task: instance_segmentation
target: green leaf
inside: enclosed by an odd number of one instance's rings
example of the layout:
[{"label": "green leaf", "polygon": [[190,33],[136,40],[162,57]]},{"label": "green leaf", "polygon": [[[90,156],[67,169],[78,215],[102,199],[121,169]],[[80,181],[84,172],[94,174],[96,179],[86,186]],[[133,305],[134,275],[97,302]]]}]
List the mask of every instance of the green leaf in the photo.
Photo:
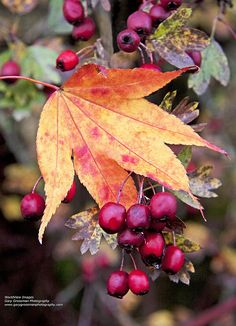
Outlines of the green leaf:
[{"label": "green leaf", "polygon": [[168,92],[163,99],[160,105],[159,106],[164,110],[168,112],[172,112],[173,102],[176,97],[177,91],[171,91],[173,92]]},{"label": "green leaf", "polygon": [[188,194],[188,193],[181,190],[179,191],[171,191],[176,197],[186,204],[190,206],[199,210],[203,209],[203,208],[200,203],[199,203],[197,199],[195,199]]},{"label": "green leaf", "polygon": [[[199,251],[201,249],[200,245],[195,243],[192,241],[184,237],[185,236],[181,234],[175,234],[176,244],[184,253],[191,253]],[[173,238],[172,233],[168,232],[163,232],[163,237],[164,235],[166,245],[174,244],[173,243]]]},{"label": "green leaf", "polygon": [[222,184],[220,180],[216,178],[210,177],[210,174],[212,170],[212,166],[203,166],[195,171],[194,173],[190,174],[189,179],[190,188],[193,194],[199,197],[210,198],[219,196],[214,192],[212,190],[218,189]]},{"label": "green leaf", "polygon": [[56,70],[55,65],[56,59],[58,55],[54,50],[38,45],[32,45],[27,48],[23,59],[21,63],[22,67],[22,74],[27,76],[31,76],[36,79],[49,82],[56,83],[60,83],[60,75]]},{"label": "green leaf", "polygon": [[0,66],[1,68],[2,64],[9,60],[10,60],[11,56],[11,51],[9,50],[7,50],[3,52],[0,54]]},{"label": "green leaf", "polygon": [[213,39],[209,45],[202,53],[202,59],[201,68],[198,73],[193,74],[189,77],[188,84],[189,88],[193,88],[197,95],[201,95],[205,92],[209,84],[212,77],[219,81],[223,86],[227,86],[230,76],[230,71],[227,58],[221,46]]},{"label": "green leaf", "polygon": [[150,37],[155,50],[157,51],[160,56],[173,65],[179,68],[194,65],[194,62],[186,52],[187,51],[202,51],[209,43],[209,39],[207,35],[203,32],[199,30],[187,27],[186,26],[189,19],[192,13],[192,9],[188,8],[181,8],[176,11],[169,17],[160,24],[154,33]]},{"label": "green leaf", "polygon": [[98,223],[97,213],[99,208],[95,207],[87,210],[74,215],[67,220],[65,225],[70,228],[79,229],[75,234],[71,240],[83,240],[81,245],[80,250],[82,254],[86,253],[89,250],[92,255],[96,254],[99,250],[102,237],[103,236],[112,249],[115,249],[117,245],[116,235],[110,235],[104,232],[101,228]]},{"label": "green leaf", "polygon": [[185,146],[178,155],[178,158],[181,162],[185,168],[187,168],[191,160],[192,156],[192,146]]},{"label": "green leaf", "polygon": [[50,8],[48,19],[48,26],[51,31],[55,33],[62,34],[66,34],[71,33],[72,29],[71,25],[68,23],[66,21],[64,17],[62,12],[63,4],[64,1],[62,0],[50,0],[49,8]]}]

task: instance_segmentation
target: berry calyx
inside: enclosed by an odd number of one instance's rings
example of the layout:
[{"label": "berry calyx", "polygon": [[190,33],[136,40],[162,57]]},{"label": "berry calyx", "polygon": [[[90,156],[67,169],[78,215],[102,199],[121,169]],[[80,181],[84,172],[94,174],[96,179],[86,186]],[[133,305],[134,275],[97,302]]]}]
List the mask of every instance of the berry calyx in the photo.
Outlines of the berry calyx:
[{"label": "berry calyx", "polygon": [[84,10],[83,6],[80,1],[81,0],[65,0],[63,6],[63,14],[65,18],[70,24],[75,25],[79,24],[80,23],[84,20]]},{"label": "berry calyx", "polygon": [[56,68],[62,71],[68,71],[74,69],[79,62],[79,59],[77,55],[74,51],[70,50],[65,50],[57,57],[56,62]]},{"label": "berry calyx", "polygon": [[128,284],[129,288],[134,294],[139,295],[144,295],[148,293],[150,288],[148,277],[146,273],[140,270],[137,269],[130,272],[128,279]]},{"label": "berry calyx", "polygon": [[20,209],[21,209],[21,213],[24,219],[27,220],[32,221],[36,221],[40,220],[43,215],[43,214],[45,207],[45,202],[43,197],[37,193],[33,192],[35,193],[31,193],[24,196],[21,202]]},{"label": "berry calyx", "polygon": [[200,67],[201,65],[202,58],[201,53],[200,51],[187,51],[186,53],[191,57],[193,61],[196,66]]},{"label": "berry calyx", "polygon": [[129,228],[136,231],[142,231],[149,228],[151,216],[148,206],[140,204],[135,204],[130,207],[127,212],[127,221],[126,221],[128,228]]},{"label": "berry calyx", "polygon": [[113,234],[119,232],[123,229],[125,225],[126,213],[125,207],[119,203],[109,202],[104,205],[101,209],[98,216],[99,220],[99,224],[103,230],[109,234]]},{"label": "berry calyx", "polygon": [[[0,72],[0,76],[19,76],[21,72],[21,69],[17,62],[14,61],[14,60],[10,60],[6,62],[2,65]],[[16,79],[4,79],[5,82],[9,84],[12,84],[16,82],[18,80]]]},{"label": "berry calyx", "polygon": [[160,0],[160,5],[167,10],[170,10],[168,11],[174,10],[181,6],[182,2],[182,0]]},{"label": "berry calyx", "polygon": [[159,192],[152,197],[150,203],[150,209],[152,217],[152,218],[157,219],[164,221],[168,218],[170,220],[175,220],[176,216],[177,206],[177,201],[174,195],[168,192]]},{"label": "berry calyx", "polygon": [[128,28],[133,30],[142,38],[150,34],[152,30],[152,20],[150,16],[146,13],[140,10],[136,11],[129,16],[127,22],[127,26]]},{"label": "berry calyx", "polygon": [[120,247],[125,249],[127,252],[131,252],[134,248],[139,247],[141,246],[144,241],[144,234],[135,232],[129,229],[126,229],[117,234],[117,241]]},{"label": "berry calyx", "polygon": [[150,17],[151,17],[153,26],[156,27],[163,21],[167,18],[169,17],[170,13],[162,6],[158,5],[154,5],[151,9],[149,13]]},{"label": "berry calyx", "polygon": [[151,222],[149,229],[151,231],[161,232],[166,226],[166,222],[162,222],[157,219],[152,219]]},{"label": "berry calyx", "polygon": [[76,40],[88,41],[95,33],[96,29],[96,26],[93,19],[89,17],[86,17],[82,23],[78,26],[75,26],[73,29],[72,33],[72,37]]},{"label": "berry calyx", "polygon": [[111,273],[107,282],[107,291],[109,295],[116,297],[120,299],[129,291],[128,279],[129,277],[128,273],[123,271],[116,271],[112,273]]},{"label": "berry calyx", "polygon": [[117,35],[117,44],[120,50],[130,53],[135,51],[138,47],[140,42],[140,38],[139,36],[134,30],[130,29],[126,29],[122,31]]},{"label": "berry calyx", "polygon": [[141,257],[145,264],[150,265],[159,266],[163,255],[163,251],[165,246],[165,241],[161,233],[147,232],[145,235],[145,240],[143,244],[139,247],[139,251],[141,255]]},{"label": "berry calyx", "polygon": [[147,64],[149,63],[144,63],[146,64],[142,64],[139,68],[141,68],[153,70],[161,72],[161,68],[157,65],[152,63]]},{"label": "berry calyx", "polygon": [[166,248],[165,254],[162,261],[162,270],[169,274],[175,274],[180,271],[184,263],[185,257],[184,253],[182,251],[178,246],[171,245]]},{"label": "berry calyx", "polygon": [[76,193],[76,184],[74,180],[66,196],[62,202],[64,203],[68,203],[72,201]]}]

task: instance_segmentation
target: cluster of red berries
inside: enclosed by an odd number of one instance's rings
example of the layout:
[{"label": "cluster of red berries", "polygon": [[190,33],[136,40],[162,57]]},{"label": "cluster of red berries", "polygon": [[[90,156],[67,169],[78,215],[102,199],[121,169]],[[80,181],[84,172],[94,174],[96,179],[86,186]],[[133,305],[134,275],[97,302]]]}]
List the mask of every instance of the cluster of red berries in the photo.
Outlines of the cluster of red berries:
[{"label": "cluster of red berries", "polygon": [[[166,246],[162,231],[170,226],[176,219],[177,202],[175,196],[168,192],[161,192],[154,195],[151,199],[149,205],[137,204],[132,205],[127,211],[123,205],[113,202],[109,202],[102,207],[99,213],[99,223],[102,229],[109,234],[113,234],[117,233],[117,239],[119,246],[129,254],[134,250],[138,251],[142,260],[146,266],[152,266],[157,269],[161,269],[169,274],[174,274],[180,271],[185,261],[185,255],[178,246],[174,245]],[[129,289],[134,293],[138,295],[146,294],[149,290],[149,284],[148,277],[146,273],[135,268],[130,274],[120,270],[112,273],[109,278],[107,284],[107,289],[109,294],[116,297],[121,298],[127,293]]]},{"label": "cluster of red berries", "polygon": [[[17,62],[13,60],[7,60],[2,66],[0,72],[0,76],[4,77],[5,76],[19,76],[21,72],[21,68]],[[18,80],[16,79],[5,79],[2,81],[4,81],[9,84],[12,84],[16,82]]]},{"label": "cluster of red berries", "polygon": [[[45,206],[45,201],[43,197],[33,190],[32,191],[32,192],[28,194],[25,195],[21,201],[20,210],[21,208],[21,213],[24,219],[30,221],[37,221],[41,219],[43,215],[46,205]],[[61,202],[66,203],[70,203],[74,197],[76,192],[76,184],[74,180],[72,184],[72,185],[63,201]]]}]

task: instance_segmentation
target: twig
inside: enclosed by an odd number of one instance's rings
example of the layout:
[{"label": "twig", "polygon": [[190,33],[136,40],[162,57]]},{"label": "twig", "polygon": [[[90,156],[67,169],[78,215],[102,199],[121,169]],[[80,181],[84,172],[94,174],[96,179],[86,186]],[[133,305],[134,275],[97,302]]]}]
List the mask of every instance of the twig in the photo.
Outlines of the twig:
[{"label": "twig", "polygon": [[59,90],[60,88],[58,86],[44,82],[34,79],[30,78],[31,77],[19,76],[2,76],[1,75],[0,80],[9,79],[19,79],[28,81],[32,82],[36,84],[40,84],[46,87],[47,87],[51,88],[55,90]]}]

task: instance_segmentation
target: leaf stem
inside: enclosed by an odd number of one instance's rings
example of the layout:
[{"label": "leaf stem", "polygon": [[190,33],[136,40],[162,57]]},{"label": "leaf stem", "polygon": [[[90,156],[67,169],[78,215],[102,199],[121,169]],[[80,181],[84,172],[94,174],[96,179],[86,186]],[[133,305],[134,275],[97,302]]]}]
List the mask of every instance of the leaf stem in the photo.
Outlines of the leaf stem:
[{"label": "leaf stem", "polygon": [[51,88],[55,90],[59,90],[61,88],[55,85],[44,82],[34,79],[30,78],[31,77],[19,76],[2,76],[1,75],[0,80],[9,79],[19,79],[29,81],[36,84],[40,84],[46,87],[47,87]]}]

